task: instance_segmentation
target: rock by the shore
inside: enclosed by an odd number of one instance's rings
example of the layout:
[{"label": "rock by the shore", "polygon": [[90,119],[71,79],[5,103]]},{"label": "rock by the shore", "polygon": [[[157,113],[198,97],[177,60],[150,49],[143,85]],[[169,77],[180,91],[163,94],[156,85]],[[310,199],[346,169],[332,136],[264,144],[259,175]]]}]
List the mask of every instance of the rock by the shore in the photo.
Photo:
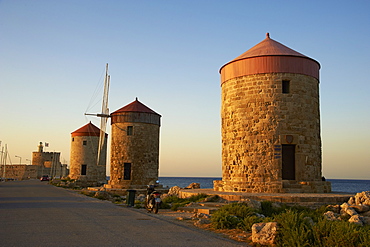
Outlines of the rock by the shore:
[{"label": "rock by the shore", "polygon": [[360,193],[358,193],[356,194],[354,200],[355,198],[355,204],[358,205],[362,204],[363,205],[369,205],[370,207],[370,191],[364,191]]},{"label": "rock by the shore", "polygon": [[174,186],[170,188],[168,194],[168,196],[177,196],[178,198],[179,194],[179,191],[182,189],[178,186]]},{"label": "rock by the shore", "polygon": [[337,213],[332,212],[334,211],[328,211],[324,213],[324,216],[327,220],[332,221],[337,221],[341,220],[339,214]]},{"label": "rock by the shore", "polygon": [[268,223],[262,222],[264,223],[257,223],[252,225],[252,241],[259,244],[264,245],[273,245],[276,243],[276,239],[278,232],[278,223],[276,222],[266,222]]},{"label": "rock by the shore", "polygon": [[[344,203],[340,205],[329,205],[328,207],[329,211],[324,214],[324,217],[329,220],[340,220],[343,218],[349,217],[349,222],[360,225],[370,225],[370,191],[364,191],[357,194],[349,199],[347,203]],[[340,217],[339,212],[342,217]]]},{"label": "rock by the shore", "polygon": [[200,187],[200,183],[192,183],[190,184],[186,187],[183,189],[199,189]]}]

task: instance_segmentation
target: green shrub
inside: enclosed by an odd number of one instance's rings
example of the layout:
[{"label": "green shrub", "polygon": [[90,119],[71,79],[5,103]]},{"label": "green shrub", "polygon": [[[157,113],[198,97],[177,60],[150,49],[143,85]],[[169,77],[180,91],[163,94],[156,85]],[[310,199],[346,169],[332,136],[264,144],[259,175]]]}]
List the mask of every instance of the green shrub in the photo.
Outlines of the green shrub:
[{"label": "green shrub", "polygon": [[279,207],[273,207],[273,203],[270,201],[261,201],[261,209],[259,212],[259,213],[264,215],[267,217],[271,217],[277,214],[279,214],[285,211],[289,208],[288,206],[284,204]]},{"label": "green shrub", "polygon": [[182,203],[172,203],[171,210],[176,211],[179,209],[177,208],[184,206],[184,204]]},{"label": "green shrub", "polygon": [[252,226],[249,224],[257,218],[244,219],[248,217],[255,216],[255,210],[242,203],[233,203],[224,206],[212,214],[211,221],[212,226],[218,229],[229,229],[238,228],[242,229],[246,228],[245,223],[249,223],[248,224],[247,228]]},{"label": "green shrub", "polygon": [[215,196],[211,196],[207,198],[207,202],[218,202],[220,200],[220,196],[218,195],[213,195]]},{"label": "green shrub", "polygon": [[217,229],[230,229],[237,228],[241,220],[240,218],[234,215],[232,215],[228,212],[224,210],[218,210],[213,214],[211,218],[211,225]]},{"label": "green shrub", "polygon": [[160,209],[170,209],[171,207],[169,204],[162,201],[160,205]]},{"label": "green shrub", "polygon": [[203,193],[201,193],[199,194],[193,195],[187,199],[191,202],[198,202],[208,197],[208,195]]},{"label": "green shrub", "polygon": [[275,216],[275,220],[279,223],[278,246],[313,246],[314,239],[312,231],[312,226],[310,221],[305,212],[298,212],[294,210],[287,210],[287,211]]},{"label": "green shrub", "polygon": [[177,197],[178,196],[169,196],[165,197],[162,201],[162,202],[169,203],[181,203],[185,201],[185,199]]},{"label": "green shrub", "polygon": [[251,231],[252,225],[256,223],[260,223],[260,222],[264,221],[264,219],[259,217],[255,215],[251,215],[253,216],[248,216],[241,220],[240,225],[239,223],[239,228],[240,228],[245,231]]},{"label": "green shrub", "polygon": [[202,193],[200,194],[192,195],[191,197],[187,198],[180,198],[176,196],[169,196],[165,198],[162,200],[162,204],[171,204],[167,207],[170,208],[171,208],[171,210],[175,211],[180,207],[182,207],[192,202],[197,202],[202,200],[207,197],[207,195]]},{"label": "green shrub", "polygon": [[313,226],[313,233],[315,240],[316,246],[363,246],[370,246],[369,228],[367,227],[358,226],[358,225],[344,221],[329,221],[325,219],[320,219],[318,223]]}]

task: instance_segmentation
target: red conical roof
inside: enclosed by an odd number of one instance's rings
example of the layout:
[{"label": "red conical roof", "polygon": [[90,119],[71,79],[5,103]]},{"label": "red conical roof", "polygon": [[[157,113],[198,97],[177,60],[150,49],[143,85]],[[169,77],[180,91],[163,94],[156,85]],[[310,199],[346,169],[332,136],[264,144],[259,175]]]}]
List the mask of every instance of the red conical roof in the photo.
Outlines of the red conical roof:
[{"label": "red conical roof", "polygon": [[270,38],[269,33],[267,33],[265,39],[233,60],[227,63],[220,68],[221,79],[221,83],[233,78],[248,75],[266,73],[297,73],[311,76],[319,79],[319,73],[320,65],[317,61],[302,54]]},{"label": "red conical roof", "polygon": [[136,98],[136,100],[129,104],[110,114],[113,115],[118,113],[127,112],[135,112],[150,113],[158,115],[160,115],[143,104]]},{"label": "red conical roof", "polygon": [[72,137],[77,136],[100,136],[100,129],[90,122],[89,123],[80,128],[75,131],[71,133]]},{"label": "red conical roof", "polygon": [[304,55],[278,42],[270,38],[269,33],[267,33],[265,39],[244,53],[233,60],[231,62],[242,59],[260,56],[273,56],[277,55],[290,56],[308,57]]}]

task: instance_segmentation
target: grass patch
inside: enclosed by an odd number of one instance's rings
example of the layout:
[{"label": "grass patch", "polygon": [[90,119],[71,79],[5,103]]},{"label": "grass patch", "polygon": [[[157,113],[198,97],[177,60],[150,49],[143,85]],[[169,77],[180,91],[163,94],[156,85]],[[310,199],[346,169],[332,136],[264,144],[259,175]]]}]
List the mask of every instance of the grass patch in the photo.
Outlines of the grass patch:
[{"label": "grass patch", "polygon": [[253,209],[242,203],[233,203],[224,206],[212,214],[211,221],[212,226],[217,229],[237,229],[250,230],[253,224],[262,221],[262,219],[256,216],[257,210]]},{"label": "grass patch", "polygon": [[169,196],[163,199],[161,204],[161,208],[171,208],[171,210],[175,211],[180,207],[182,207],[192,202],[198,202],[203,200],[208,197],[206,194],[200,193],[201,194],[192,195],[191,197],[187,198],[180,198],[176,196]]}]

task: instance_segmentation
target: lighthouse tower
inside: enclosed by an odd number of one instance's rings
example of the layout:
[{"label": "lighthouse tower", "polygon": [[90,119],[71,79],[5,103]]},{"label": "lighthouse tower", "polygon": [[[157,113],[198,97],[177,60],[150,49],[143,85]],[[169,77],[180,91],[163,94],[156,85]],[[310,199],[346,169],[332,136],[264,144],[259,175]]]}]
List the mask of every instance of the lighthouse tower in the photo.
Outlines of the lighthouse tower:
[{"label": "lighthouse tower", "polygon": [[[98,154],[100,134],[100,129],[94,125],[91,122],[71,133],[71,142],[70,165],[70,171],[69,178],[77,180],[86,186],[97,186],[102,184],[106,182],[106,166],[107,144],[107,134],[103,135],[105,136],[103,144],[99,156]],[[99,162],[96,161],[99,159]]]},{"label": "lighthouse tower", "polygon": [[161,116],[143,104],[136,98],[136,100],[111,114],[111,142],[110,179],[105,187],[115,189],[138,189],[145,188],[149,183],[158,179],[159,169],[159,146],[160,120]]},{"label": "lighthouse tower", "polygon": [[319,193],[332,191],[329,182],[322,181],[322,169],[319,102],[319,74],[320,64],[315,60],[295,51],[272,39],[267,34],[265,39],[238,57],[220,68],[222,97],[221,102],[222,138],[222,181],[214,181],[214,190],[219,191],[230,191],[264,193],[303,192],[312,192]]}]

